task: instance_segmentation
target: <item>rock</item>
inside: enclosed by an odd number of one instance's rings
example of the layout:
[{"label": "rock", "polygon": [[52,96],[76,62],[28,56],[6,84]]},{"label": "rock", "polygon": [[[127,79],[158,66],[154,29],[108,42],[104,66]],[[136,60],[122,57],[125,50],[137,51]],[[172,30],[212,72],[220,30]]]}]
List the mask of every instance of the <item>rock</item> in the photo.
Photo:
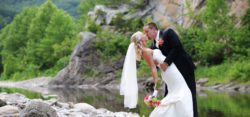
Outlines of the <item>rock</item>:
[{"label": "rock", "polygon": [[249,93],[250,93],[250,86],[246,86],[246,87],[245,91]]},{"label": "rock", "polygon": [[18,108],[14,106],[6,105],[7,106],[0,107],[0,116],[3,117],[1,116],[6,116],[11,117],[9,116],[13,117],[10,115],[15,115],[19,113],[19,112]]},{"label": "rock", "polygon": [[70,104],[67,103],[57,102],[56,105],[57,106],[61,108],[69,109],[70,108]]},{"label": "rock", "polygon": [[29,102],[28,102],[25,108],[26,109],[23,109],[20,113],[20,117],[58,117],[57,113],[56,113],[55,109],[54,109],[47,104],[43,102],[39,101],[31,101]]},{"label": "rock", "polygon": [[151,11],[156,7],[153,6],[149,6],[144,9],[135,13],[125,15],[123,18],[125,20],[130,20],[136,18],[134,17],[141,18],[139,17],[144,17]]},{"label": "rock", "polygon": [[236,83],[230,82],[232,83],[226,84],[224,85],[218,88],[218,89],[223,90],[227,89],[235,84]]},{"label": "rock", "polygon": [[237,91],[238,91],[241,86],[242,85],[237,85],[235,84],[231,86],[226,88],[226,90]]},{"label": "rock", "polygon": [[214,89],[218,89],[224,85],[218,83],[214,85],[209,87],[210,88]]},{"label": "rock", "polygon": [[114,80],[115,75],[114,74],[110,74],[113,75],[105,79],[100,82],[101,85],[106,85],[110,83],[110,82]]},{"label": "rock", "polygon": [[[96,36],[94,33],[88,32],[84,32],[80,33],[80,34],[82,38],[81,43],[77,45],[73,53],[72,54],[68,65],[58,73],[54,79],[49,82],[49,86],[51,87],[56,86],[63,86],[74,87],[81,86],[84,84],[90,84],[94,87],[94,84],[99,85],[106,85],[112,82],[115,77],[115,73],[116,71],[121,69],[122,68],[124,59],[123,58],[117,61],[110,63],[101,63],[102,60],[100,59],[101,57],[100,53],[96,51],[95,44],[96,40]],[[90,77],[85,74],[90,72],[90,70],[94,70],[102,77],[94,78],[88,78],[86,77]]]},{"label": "rock", "polygon": [[57,110],[57,112],[59,117],[64,116],[69,116],[70,115],[70,111],[66,109],[61,109]]},{"label": "rock", "polygon": [[4,101],[0,99],[0,107],[7,105],[8,104]]},{"label": "rock", "polygon": [[113,115],[115,115],[115,117],[140,117],[138,114],[132,113],[121,112],[117,112]]},{"label": "rock", "polygon": [[70,117],[91,117],[86,115],[86,114],[79,112],[74,112],[70,114]]},{"label": "rock", "polygon": [[57,99],[51,99],[44,102],[51,106],[54,105],[56,105],[57,101]]},{"label": "rock", "polygon": [[116,8],[107,7],[103,5],[96,5],[93,11],[91,11],[87,14],[94,20],[95,20],[96,24],[101,25],[101,24],[105,24],[107,25],[111,24],[113,18],[115,18],[118,13],[123,13],[121,14],[128,12],[128,10],[129,10],[127,5],[122,5]]},{"label": "rock", "polygon": [[5,101],[7,105],[13,105],[19,107],[19,109],[21,109],[25,108],[25,103],[26,103],[30,100],[28,99],[24,96],[25,95],[14,93],[16,94],[4,94],[0,95],[0,100]]},{"label": "rock", "polygon": [[203,86],[208,82],[208,78],[204,78],[200,79],[197,81],[196,80],[196,84]]},{"label": "rock", "polygon": [[73,85],[82,84],[84,80],[83,76],[84,74],[90,66],[89,65],[93,66],[98,65],[98,61],[97,56],[92,48],[93,42],[95,41],[96,37],[97,36],[93,33],[87,32],[83,33],[81,33],[82,39],[81,43],[77,45],[73,53],[72,53],[70,61],[68,66],[67,66],[59,72],[56,76],[49,84],[50,85]]},{"label": "rock", "polygon": [[96,109],[92,106],[88,104],[84,103],[79,103],[74,105],[74,109],[78,110],[76,111],[78,112],[89,113],[95,110]]}]

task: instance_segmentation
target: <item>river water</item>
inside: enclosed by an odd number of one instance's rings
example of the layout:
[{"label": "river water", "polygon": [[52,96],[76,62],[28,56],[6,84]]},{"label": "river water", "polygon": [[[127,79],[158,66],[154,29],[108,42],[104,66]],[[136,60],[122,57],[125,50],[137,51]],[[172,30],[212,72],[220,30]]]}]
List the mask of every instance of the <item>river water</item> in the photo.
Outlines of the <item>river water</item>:
[{"label": "river water", "polygon": [[[139,103],[137,108],[132,110],[126,109],[123,108],[123,96],[119,96],[119,90],[113,89],[112,90],[108,89],[90,89],[68,88],[54,88],[49,90],[50,94],[57,95],[58,99],[63,102],[83,103],[88,103],[93,106],[97,108],[105,108],[109,110],[118,112],[119,111],[127,111],[139,113],[142,117],[143,116],[147,117],[153,109],[153,108],[148,107],[144,104],[143,100],[144,96],[148,94],[147,91],[140,90],[139,95]],[[234,93],[219,92],[209,91],[199,91],[197,99],[198,103],[198,110],[200,117],[250,117],[250,94]],[[29,98],[40,98],[44,99],[44,95],[43,97],[42,94],[26,90],[14,88],[4,88],[0,88],[0,92],[14,93],[15,92],[23,94]]]}]

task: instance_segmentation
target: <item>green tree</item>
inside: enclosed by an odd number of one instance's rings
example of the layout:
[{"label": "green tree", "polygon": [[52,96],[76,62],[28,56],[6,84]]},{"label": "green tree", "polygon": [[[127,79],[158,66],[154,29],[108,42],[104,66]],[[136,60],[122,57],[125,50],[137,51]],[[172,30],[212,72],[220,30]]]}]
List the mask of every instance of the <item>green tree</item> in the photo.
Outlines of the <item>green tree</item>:
[{"label": "green tree", "polygon": [[2,48],[1,54],[3,59],[2,62],[4,65],[4,71],[3,75],[7,77],[3,77],[6,78],[12,74],[16,71],[18,71],[23,68],[21,68],[23,63],[19,60],[24,57],[24,48],[26,47],[26,43],[28,40],[27,35],[28,29],[29,31],[30,21],[28,21],[34,17],[37,10],[37,8],[29,8],[27,9],[26,9],[20,14],[15,17],[14,21],[3,30],[2,31],[0,38],[1,38]]},{"label": "green tree", "polygon": [[2,49],[1,54],[3,58],[4,71],[3,76],[4,79],[8,79],[10,78],[15,79],[28,78],[43,74],[47,71],[49,71],[48,75],[56,72],[52,70],[58,70],[64,66],[61,65],[65,65],[73,48],[78,41],[76,34],[76,26],[73,18],[64,11],[59,9],[49,0],[39,8],[30,8],[25,10],[15,17],[14,21],[10,24],[4,28],[0,36],[1,38],[1,42],[0,46]]}]

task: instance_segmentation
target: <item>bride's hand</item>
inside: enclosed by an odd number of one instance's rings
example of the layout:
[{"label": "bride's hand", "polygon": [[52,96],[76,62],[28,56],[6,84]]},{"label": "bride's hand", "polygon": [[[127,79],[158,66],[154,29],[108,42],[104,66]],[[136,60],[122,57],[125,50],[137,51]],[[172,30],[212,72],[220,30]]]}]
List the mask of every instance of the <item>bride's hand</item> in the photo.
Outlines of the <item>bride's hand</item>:
[{"label": "bride's hand", "polygon": [[160,64],[155,60],[154,59],[154,64],[156,65]]},{"label": "bride's hand", "polygon": [[167,71],[166,70],[168,66],[168,64],[164,62],[165,63],[160,64],[160,67],[163,71]]}]

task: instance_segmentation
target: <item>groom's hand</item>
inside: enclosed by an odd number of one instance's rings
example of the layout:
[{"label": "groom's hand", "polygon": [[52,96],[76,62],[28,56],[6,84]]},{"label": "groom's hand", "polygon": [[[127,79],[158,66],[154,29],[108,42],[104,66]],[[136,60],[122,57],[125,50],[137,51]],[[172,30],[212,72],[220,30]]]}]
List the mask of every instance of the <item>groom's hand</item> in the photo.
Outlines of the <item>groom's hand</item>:
[{"label": "groom's hand", "polygon": [[165,63],[160,64],[161,69],[164,71],[167,69],[168,65],[168,64],[164,62]]}]

